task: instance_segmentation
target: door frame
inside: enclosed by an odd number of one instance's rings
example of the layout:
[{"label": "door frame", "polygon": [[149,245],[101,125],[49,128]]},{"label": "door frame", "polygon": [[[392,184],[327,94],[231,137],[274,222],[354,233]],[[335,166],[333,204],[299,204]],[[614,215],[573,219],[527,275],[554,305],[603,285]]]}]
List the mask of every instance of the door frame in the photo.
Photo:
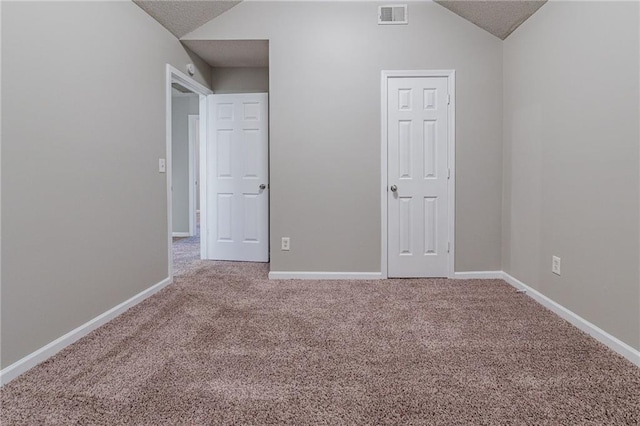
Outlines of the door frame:
[{"label": "door frame", "polygon": [[173,279],[173,254],[172,245],[173,239],[172,212],[172,103],[172,84],[177,83],[199,95],[200,137],[201,138],[206,137],[207,95],[212,94],[212,91],[169,64],[166,64],[165,93],[165,103],[166,107],[165,114],[165,124],[166,140],[165,150],[167,203],[167,244],[168,266],[168,277]]},{"label": "door frame", "polygon": [[450,170],[450,179],[448,179],[448,216],[449,220],[448,233],[449,241],[448,266],[448,277],[453,279],[455,272],[455,153],[455,70],[382,70],[381,75],[381,274],[383,279],[388,278],[388,145],[388,79],[396,78],[447,77],[449,97],[448,116],[448,166]]},{"label": "door frame", "polygon": [[188,187],[189,197],[188,201],[189,205],[189,236],[191,237],[195,236],[197,220],[197,194],[196,183],[199,179],[196,173],[197,148],[196,145],[196,120],[200,119],[199,114],[188,114],[188,167],[189,183]]}]

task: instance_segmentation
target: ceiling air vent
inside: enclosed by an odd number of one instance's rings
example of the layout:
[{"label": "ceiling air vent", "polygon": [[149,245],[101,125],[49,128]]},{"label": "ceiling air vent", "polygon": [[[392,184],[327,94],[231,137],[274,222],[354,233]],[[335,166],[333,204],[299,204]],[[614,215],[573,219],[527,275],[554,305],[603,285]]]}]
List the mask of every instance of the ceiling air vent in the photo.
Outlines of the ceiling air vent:
[{"label": "ceiling air vent", "polygon": [[380,6],[379,9],[378,20],[378,24],[383,25],[400,25],[408,23],[407,16],[407,5],[394,5],[390,6]]}]

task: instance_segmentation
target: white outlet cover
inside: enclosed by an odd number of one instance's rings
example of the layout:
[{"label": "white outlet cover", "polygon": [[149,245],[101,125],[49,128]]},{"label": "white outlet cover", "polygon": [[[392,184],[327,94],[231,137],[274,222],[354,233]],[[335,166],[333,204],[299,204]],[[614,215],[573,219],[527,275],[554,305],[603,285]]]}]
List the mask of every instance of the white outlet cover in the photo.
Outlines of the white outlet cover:
[{"label": "white outlet cover", "polygon": [[557,275],[561,275],[561,260],[560,258],[556,256],[552,256],[552,273],[556,274]]},{"label": "white outlet cover", "polygon": [[159,161],[158,166],[160,174],[161,173],[165,173],[166,171],[166,161],[164,158],[160,158]]},{"label": "white outlet cover", "polygon": [[285,251],[289,251],[290,249],[290,238],[288,237],[282,237],[281,244],[281,250]]}]

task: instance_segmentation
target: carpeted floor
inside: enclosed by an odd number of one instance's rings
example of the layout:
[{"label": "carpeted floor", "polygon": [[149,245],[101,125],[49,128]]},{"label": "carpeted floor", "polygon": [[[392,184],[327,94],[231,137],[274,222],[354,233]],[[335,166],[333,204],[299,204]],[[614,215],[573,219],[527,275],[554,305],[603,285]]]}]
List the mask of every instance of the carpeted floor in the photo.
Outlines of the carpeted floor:
[{"label": "carpeted floor", "polygon": [[174,238],[172,246],[173,250],[173,266],[174,276],[179,276],[187,272],[195,266],[197,262],[200,262],[200,249],[199,226],[198,224],[196,236],[185,238]]},{"label": "carpeted floor", "polygon": [[199,261],[193,250],[194,238],[176,241],[176,282],[1,389],[1,425],[28,424],[195,424],[482,424],[581,425],[638,424],[640,420],[640,370],[500,280],[274,281],[267,280],[268,264]]}]

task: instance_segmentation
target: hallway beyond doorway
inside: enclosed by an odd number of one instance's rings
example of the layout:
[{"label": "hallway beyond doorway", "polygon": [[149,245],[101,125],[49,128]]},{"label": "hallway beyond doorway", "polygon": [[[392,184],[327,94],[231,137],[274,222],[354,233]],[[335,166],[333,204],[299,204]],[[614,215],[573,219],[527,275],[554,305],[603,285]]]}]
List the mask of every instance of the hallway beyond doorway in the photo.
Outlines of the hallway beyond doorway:
[{"label": "hallway beyond doorway", "polygon": [[179,276],[185,274],[196,262],[200,261],[200,217],[199,212],[196,215],[196,220],[195,235],[192,237],[173,237],[172,241],[173,255],[173,266],[174,276]]}]

